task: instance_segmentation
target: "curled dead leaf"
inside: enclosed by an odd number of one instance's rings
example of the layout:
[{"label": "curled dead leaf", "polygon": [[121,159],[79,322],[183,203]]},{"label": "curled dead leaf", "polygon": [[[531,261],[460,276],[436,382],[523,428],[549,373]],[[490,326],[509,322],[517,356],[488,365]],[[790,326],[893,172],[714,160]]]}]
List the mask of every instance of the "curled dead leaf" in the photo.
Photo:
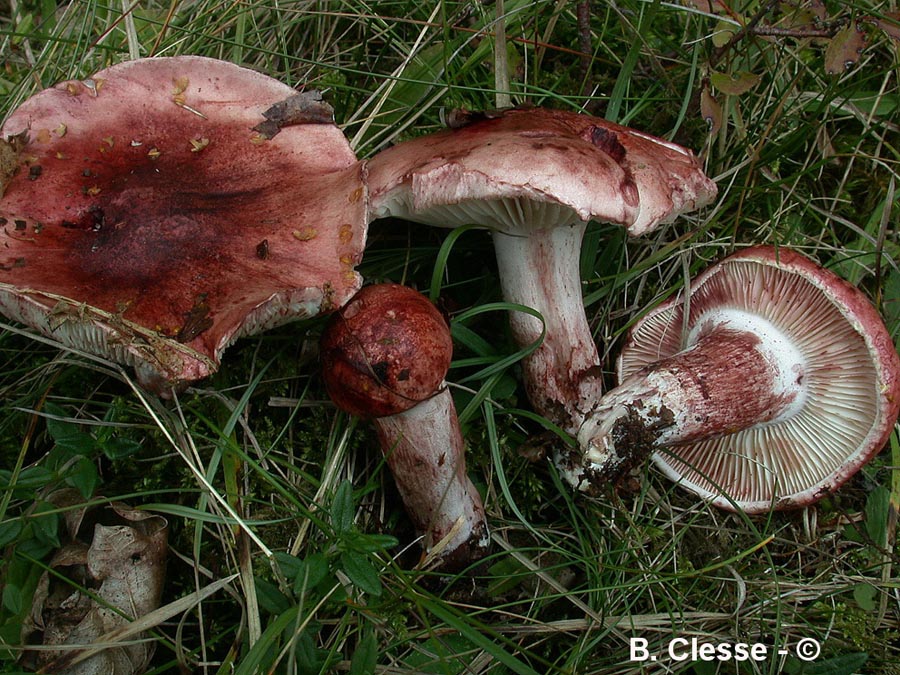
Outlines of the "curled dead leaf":
[{"label": "curled dead leaf", "polygon": [[716,136],[722,125],[723,119],[723,114],[721,106],[711,93],[708,86],[704,86],[701,92],[700,101],[700,108],[702,117],[706,121],[710,128],[710,136]]},{"label": "curled dead leaf", "polygon": [[453,129],[459,129],[479,121],[487,119],[495,119],[503,115],[503,110],[495,110],[473,111],[463,108],[455,108],[442,113],[442,118],[446,127]]},{"label": "curled dead leaf", "polygon": [[857,25],[851,25],[842,29],[831,39],[825,52],[824,65],[827,74],[841,74],[857,63],[862,52],[868,44],[868,34]]},{"label": "curled dead leaf", "polygon": [[[168,524],[161,516],[133,509],[122,503],[88,509],[79,505],[71,490],[61,490],[48,499],[64,511],[67,535],[65,542],[48,564],[53,571],[43,573],[34,597],[30,619],[23,628],[23,644],[41,644],[45,649],[24,651],[22,666],[57,675],[137,675],[147,668],[155,646],[152,641],[132,640],[100,649],[91,647],[99,638],[151,612],[159,606],[165,576]],[[97,653],[79,661],[79,654],[89,649]]]}]

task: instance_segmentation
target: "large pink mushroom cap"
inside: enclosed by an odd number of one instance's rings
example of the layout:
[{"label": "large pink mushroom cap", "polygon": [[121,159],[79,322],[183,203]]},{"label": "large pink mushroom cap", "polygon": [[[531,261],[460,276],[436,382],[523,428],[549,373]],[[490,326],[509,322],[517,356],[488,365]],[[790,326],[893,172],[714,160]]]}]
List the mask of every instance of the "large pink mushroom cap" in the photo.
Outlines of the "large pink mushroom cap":
[{"label": "large pink mushroom cap", "polygon": [[710,203],[716,194],[716,185],[706,177],[696,156],[689,150],[643,132],[588,115],[568,111],[534,107],[521,107],[490,113],[475,113],[453,128],[416,138],[379,152],[369,163],[373,217],[395,216],[442,227],[477,224],[520,238],[535,230],[565,226],[592,219],[622,225],[635,237]]},{"label": "large pink mushroom cap", "polygon": [[4,122],[0,136],[16,156],[17,169],[0,188],[0,312],[70,346],[136,367],[142,384],[158,392],[207,376],[217,369],[223,350],[238,337],[340,307],[362,284],[354,268],[365,244],[367,201],[362,169],[343,134],[332,122],[330,108],[311,94],[298,94],[292,88],[254,71],[212,59],[190,56],[136,60],[109,67],[87,80],[63,82],[29,99]]}]

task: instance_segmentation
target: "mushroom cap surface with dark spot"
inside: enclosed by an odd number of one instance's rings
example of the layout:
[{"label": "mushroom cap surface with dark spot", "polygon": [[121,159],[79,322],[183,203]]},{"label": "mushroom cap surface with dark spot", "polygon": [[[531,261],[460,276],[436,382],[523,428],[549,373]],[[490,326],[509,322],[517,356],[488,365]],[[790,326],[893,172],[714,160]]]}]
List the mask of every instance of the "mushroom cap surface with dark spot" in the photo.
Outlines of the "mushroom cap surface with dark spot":
[{"label": "mushroom cap surface with dark spot", "polygon": [[144,385],[159,391],[206,376],[217,369],[222,351],[238,337],[339,307],[362,285],[354,267],[362,255],[368,218],[363,169],[340,130],[332,123],[322,123],[320,103],[308,120],[291,118],[267,137],[256,130],[271,107],[298,95],[292,88],[259,73],[219,60],[189,56],[137,60],[113,66],[84,81],[63,82],[34,96],[13,112],[0,131],[3,139],[28,137],[17,149],[18,168],[0,201],[3,246],[0,250],[0,311],[73,347],[135,366]]},{"label": "mushroom cap surface with dark spot", "polygon": [[755,246],[733,254],[700,274],[691,284],[688,318],[681,294],[654,309],[635,324],[617,362],[619,382],[643,369],[682,350],[686,332],[702,324],[704,317],[720,308],[764,317],[803,357],[804,400],[798,411],[788,417],[698,442],[674,446],[653,456],[654,462],[670,478],[721,507],[755,513],[806,505],[839,487],[886,444],[900,410],[900,359],[880,316],[861,291],[805,257],[784,247]]},{"label": "mushroom cap surface with dark spot", "polygon": [[328,393],[336,405],[347,412],[365,418],[378,418],[403,412],[440,391],[452,359],[453,346],[449,328],[444,317],[425,296],[411,288],[396,284],[384,283],[364,287],[338,312],[331,317],[320,342],[323,377]]},{"label": "mushroom cap surface with dark spot", "polygon": [[624,225],[632,235],[640,235],[684,213],[708,204],[716,195],[716,185],[705,176],[696,157],[689,150],[638,131],[591,116],[567,111],[522,107],[479,117],[466,125],[411,139],[382,151],[369,160],[369,179],[373,218],[391,215],[437,226],[450,227],[474,223],[510,234],[529,227],[549,227],[593,219]]}]

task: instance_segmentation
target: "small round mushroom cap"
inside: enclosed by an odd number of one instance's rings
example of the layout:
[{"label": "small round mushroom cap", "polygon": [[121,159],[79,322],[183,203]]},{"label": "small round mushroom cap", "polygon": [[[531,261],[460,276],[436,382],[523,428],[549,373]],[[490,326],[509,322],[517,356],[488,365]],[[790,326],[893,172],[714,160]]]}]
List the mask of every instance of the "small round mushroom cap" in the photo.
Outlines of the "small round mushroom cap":
[{"label": "small round mushroom cap", "polygon": [[443,381],[451,363],[453,348],[449,327],[444,317],[425,296],[411,288],[396,284],[386,283],[366,286],[330,319],[320,342],[323,379],[331,399],[342,410],[366,419],[383,417],[403,412],[438,393],[443,387]]},{"label": "small round mushroom cap", "polygon": [[623,225],[635,237],[710,202],[716,194],[715,184],[705,176],[695,155],[683,147],[599,118],[568,111],[524,107],[473,116],[460,126],[401,143],[376,154],[368,163],[372,217],[394,216],[437,226],[452,227],[474,223],[509,234],[519,234],[532,228],[568,225],[593,219]]},{"label": "small round mushroom cap", "polygon": [[681,344],[687,334],[717,312],[746,313],[769,323],[803,360],[802,397],[790,414],[718,437],[675,446],[653,455],[654,463],[672,480],[721,507],[755,513],[806,505],[835,490],[884,447],[900,411],[900,359],[880,316],[859,290],[800,254],[786,249],[761,246],[743,250],[712,266],[691,282],[688,317],[683,316],[687,305],[681,296],[670,300],[646,315],[634,326],[617,362],[619,382],[690,345]]},{"label": "small round mushroom cap", "polygon": [[34,96],[13,112],[0,131],[6,154],[14,154],[17,167],[1,182],[0,312],[70,346],[136,367],[142,384],[161,393],[216,371],[224,348],[239,337],[340,307],[362,284],[353,266],[360,260],[366,234],[366,198],[361,165],[333,121],[330,108],[313,93],[300,93],[262,74],[218,60],[189,56],[135,60],[110,67],[83,81],[63,82]]}]

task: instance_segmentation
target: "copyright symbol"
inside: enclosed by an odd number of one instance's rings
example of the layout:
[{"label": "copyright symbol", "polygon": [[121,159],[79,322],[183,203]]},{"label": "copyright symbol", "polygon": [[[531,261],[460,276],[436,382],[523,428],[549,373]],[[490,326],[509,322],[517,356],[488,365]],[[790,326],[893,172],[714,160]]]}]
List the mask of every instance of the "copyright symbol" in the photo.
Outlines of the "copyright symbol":
[{"label": "copyright symbol", "polygon": [[807,662],[814,661],[820,654],[821,650],[821,646],[818,641],[812,638],[802,638],[797,643],[795,651],[798,658],[803,661]]}]

